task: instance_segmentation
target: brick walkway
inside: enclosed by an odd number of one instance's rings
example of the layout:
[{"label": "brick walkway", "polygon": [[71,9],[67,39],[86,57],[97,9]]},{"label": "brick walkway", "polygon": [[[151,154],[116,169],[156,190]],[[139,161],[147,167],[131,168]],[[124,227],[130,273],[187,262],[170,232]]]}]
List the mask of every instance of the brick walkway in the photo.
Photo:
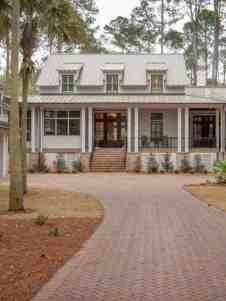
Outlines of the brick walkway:
[{"label": "brick walkway", "polygon": [[213,208],[209,208],[204,204],[194,199],[182,189],[184,183],[201,182],[201,178],[186,176],[141,176],[122,174],[112,175],[84,174],[82,175],[54,175],[32,176],[31,180],[33,184],[63,187],[67,189],[91,193],[101,199],[106,209],[104,222],[96,233],[85,245],[81,252],[67,263],[39,293],[34,300],[74,301],[113,301],[187,301],[226,301],[226,215],[222,212]]}]

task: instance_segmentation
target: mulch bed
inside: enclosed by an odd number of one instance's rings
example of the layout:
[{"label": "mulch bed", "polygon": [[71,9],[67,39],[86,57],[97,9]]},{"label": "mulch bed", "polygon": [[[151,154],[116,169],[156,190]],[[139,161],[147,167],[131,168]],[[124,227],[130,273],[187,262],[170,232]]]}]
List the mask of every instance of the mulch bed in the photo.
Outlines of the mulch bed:
[{"label": "mulch bed", "polygon": [[[60,218],[48,220],[46,224],[41,226],[37,225],[31,220],[24,220],[0,218],[0,301],[25,301],[30,300],[38,291],[62,265],[80,249],[85,241],[94,233],[101,221],[101,218]],[[61,231],[61,235],[56,237],[49,234],[54,227],[58,227]]]}]

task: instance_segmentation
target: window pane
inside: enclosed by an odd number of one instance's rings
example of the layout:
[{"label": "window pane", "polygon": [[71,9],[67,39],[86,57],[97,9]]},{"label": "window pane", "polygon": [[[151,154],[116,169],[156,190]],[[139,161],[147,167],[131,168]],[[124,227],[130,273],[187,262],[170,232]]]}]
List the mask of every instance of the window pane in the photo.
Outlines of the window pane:
[{"label": "window pane", "polygon": [[152,74],[151,77],[151,87],[152,91],[156,91],[157,93],[157,91],[161,92],[163,89],[163,76],[161,75],[156,74]]},{"label": "window pane", "polygon": [[80,120],[78,119],[70,119],[69,122],[69,135],[80,135]]},{"label": "window pane", "polygon": [[62,78],[62,91],[65,92],[73,92],[74,88],[74,76],[72,75],[63,75]]},{"label": "window pane", "polygon": [[162,138],[163,136],[163,114],[161,113],[152,113],[151,116],[151,137],[154,138]]},{"label": "window pane", "polygon": [[118,91],[119,86],[118,83],[118,74],[107,74],[106,79],[106,88],[107,92],[113,93],[117,93]]},{"label": "window pane", "polygon": [[56,116],[56,112],[54,111],[45,111],[44,113],[44,117],[47,118],[55,118]]},{"label": "window pane", "polygon": [[55,120],[53,119],[45,119],[44,122],[44,135],[48,136],[51,135],[55,135]]},{"label": "window pane", "polygon": [[80,118],[80,111],[70,111],[69,113],[69,117],[72,118]]},{"label": "window pane", "polygon": [[57,122],[57,135],[61,135],[64,136],[68,135],[68,119],[58,119]]},{"label": "window pane", "polygon": [[68,111],[58,111],[57,113],[57,117],[60,118],[67,118],[68,116]]}]

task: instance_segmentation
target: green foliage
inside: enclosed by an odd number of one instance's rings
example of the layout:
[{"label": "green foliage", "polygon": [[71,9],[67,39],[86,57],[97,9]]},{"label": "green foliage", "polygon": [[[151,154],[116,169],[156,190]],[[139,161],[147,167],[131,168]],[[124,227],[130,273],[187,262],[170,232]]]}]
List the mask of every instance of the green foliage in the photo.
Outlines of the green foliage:
[{"label": "green foliage", "polygon": [[148,173],[157,173],[159,169],[159,166],[154,156],[151,155],[149,159],[148,166]]},{"label": "green foliage", "polygon": [[48,219],[48,216],[40,214],[35,218],[34,222],[35,224],[41,226],[47,223]]},{"label": "green foliage", "polygon": [[190,164],[190,162],[188,158],[186,157],[188,156],[184,156],[184,157],[181,161],[181,166],[180,168],[181,172],[186,173],[187,173],[191,172],[192,168]]},{"label": "green foliage", "polygon": [[76,160],[72,162],[72,171],[73,173],[77,173],[81,171],[81,165],[80,160]]},{"label": "green foliage", "polygon": [[218,183],[222,183],[226,184],[226,160],[221,160],[216,162],[214,167],[213,170],[216,175],[217,184]]},{"label": "green foliage", "polygon": [[55,228],[51,228],[49,231],[49,236],[51,236],[58,237],[63,235],[63,231],[57,227],[53,227]]},{"label": "green foliage", "polygon": [[174,168],[172,163],[171,160],[171,155],[168,153],[167,152],[164,156],[163,160],[161,164],[164,171],[167,172],[172,172]]},{"label": "green foliage", "polygon": [[56,161],[56,165],[55,163],[56,167],[56,171],[59,173],[63,173],[67,172],[67,169],[66,162],[63,156],[60,155],[60,157],[59,155]]}]

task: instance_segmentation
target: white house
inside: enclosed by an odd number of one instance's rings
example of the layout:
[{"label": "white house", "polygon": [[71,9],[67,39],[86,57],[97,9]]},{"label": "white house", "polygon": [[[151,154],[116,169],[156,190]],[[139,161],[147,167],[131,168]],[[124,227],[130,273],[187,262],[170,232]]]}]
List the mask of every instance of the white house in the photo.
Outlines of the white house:
[{"label": "white house", "polygon": [[4,97],[3,96],[3,88],[0,83],[0,178],[6,176],[8,172],[8,118],[7,105]]},{"label": "white house", "polygon": [[49,57],[45,63],[38,80],[39,95],[29,97],[28,130],[28,143],[31,162],[38,160],[38,154],[44,153],[47,164],[51,169],[58,156],[63,156],[69,166],[78,157],[81,161],[83,170],[121,170],[126,169],[133,170],[139,160],[141,169],[146,170],[148,157],[152,154],[159,160],[166,153],[170,153],[173,164],[178,168],[184,154],[192,161],[195,154],[200,154],[204,164],[210,169],[216,159],[223,156],[225,152],[225,120],[226,90],[218,88],[214,89],[206,89],[201,68],[198,75],[200,87],[196,88],[189,88],[184,59],[183,55],[174,54],[156,55],[120,55],[86,54],[82,55],[72,54],[56,54]]}]

